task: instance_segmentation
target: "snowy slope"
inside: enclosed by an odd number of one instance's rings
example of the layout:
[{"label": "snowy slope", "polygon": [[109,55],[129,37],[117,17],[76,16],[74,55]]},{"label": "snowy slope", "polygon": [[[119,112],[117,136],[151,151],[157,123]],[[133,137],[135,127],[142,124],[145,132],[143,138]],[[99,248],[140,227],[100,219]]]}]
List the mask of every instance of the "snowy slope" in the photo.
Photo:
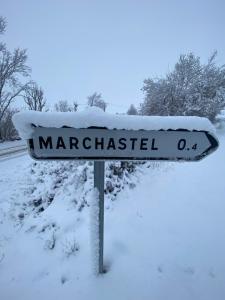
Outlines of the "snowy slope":
[{"label": "snowy slope", "polygon": [[[224,280],[225,276],[225,241],[225,220],[224,215],[225,201],[225,135],[219,134],[220,148],[205,160],[197,163],[184,163],[164,164],[159,168],[148,168],[146,164],[132,178],[133,183],[138,183],[135,188],[133,184],[128,185],[112,201],[110,197],[106,199],[105,222],[105,263],[109,273],[96,278],[93,272],[90,238],[90,210],[89,206],[91,193],[84,191],[90,191],[91,173],[86,173],[90,180],[82,181],[77,187],[73,187],[75,181],[79,182],[82,177],[61,178],[64,187],[56,189],[53,202],[46,204],[51,197],[45,190],[41,196],[46,197],[44,211],[38,213],[38,208],[27,205],[34,195],[37,201],[42,183],[37,168],[34,174],[30,170],[30,159],[26,156],[10,162],[1,162],[0,167],[0,227],[0,282],[2,299],[87,299],[164,299],[205,299],[223,300],[225,296]],[[85,195],[87,204],[85,208],[79,211],[76,201]],[[43,174],[42,178],[46,187],[52,184],[61,185]]]}]

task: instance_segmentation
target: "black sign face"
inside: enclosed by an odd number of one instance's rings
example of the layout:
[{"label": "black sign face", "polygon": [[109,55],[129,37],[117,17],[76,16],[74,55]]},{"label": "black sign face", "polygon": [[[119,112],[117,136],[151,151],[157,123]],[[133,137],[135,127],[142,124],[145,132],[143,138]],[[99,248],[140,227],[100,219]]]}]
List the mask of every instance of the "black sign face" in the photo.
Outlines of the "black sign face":
[{"label": "black sign face", "polygon": [[65,128],[51,128],[35,127],[32,138],[28,143],[30,154],[34,159],[71,159],[94,160],[166,160],[175,161],[177,160],[192,161],[200,160],[217,149],[218,143],[217,139],[210,133],[203,131],[171,130],[166,131],[162,130],[156,131],[152,130],[110,130],[102,128],[89,128],[85,129]]}]

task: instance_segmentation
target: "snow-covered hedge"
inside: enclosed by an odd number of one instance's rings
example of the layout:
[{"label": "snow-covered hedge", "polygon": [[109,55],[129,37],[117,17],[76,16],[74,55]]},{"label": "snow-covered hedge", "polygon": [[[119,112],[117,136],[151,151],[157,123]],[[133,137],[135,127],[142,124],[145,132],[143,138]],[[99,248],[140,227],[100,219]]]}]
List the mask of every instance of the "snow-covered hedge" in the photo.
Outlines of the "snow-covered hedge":
[{"label": "snow-covered hedge", "polygon": [[[90,205],[88,201],[89,195],[93,188],[93,162],[63,161],[47,161],[43,162],[35,162],[31,165],[29,186],[27,190],[30,200],[28,206],[38,213],[42,212],[55,200],[69,199],[70,201],[78,211],[82,211],[83,208]],[[138,176],[142,170],[142,163],[128,162],[107,162],[105,169],[105,194],[106,208],[110,206],[110,200],[114,200],[119,192],[127,185],[131,188],[135,186]]]}]

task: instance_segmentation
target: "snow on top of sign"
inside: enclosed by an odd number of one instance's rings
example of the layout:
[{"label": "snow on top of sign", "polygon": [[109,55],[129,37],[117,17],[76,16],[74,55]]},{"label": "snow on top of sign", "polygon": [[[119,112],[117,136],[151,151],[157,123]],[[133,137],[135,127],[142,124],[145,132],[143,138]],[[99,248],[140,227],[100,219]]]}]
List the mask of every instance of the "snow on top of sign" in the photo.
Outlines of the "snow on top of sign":
[{"label": "snow on top of sign", "polygon": [[174,130],[178,129],[197,130],[202,130],[212,132],[215,130],[213,126],[209,120],[205,118],[190,116],[168,116],[164,117],[158,116],[140,116],[112,114],[104,112],[100,109],[95,107],[91,107],[81,112],[44,112],[30,111],[17,113],[13,117],[13,122],[21,137],[25,139],[28,139],[32,137],[33,127],[32,125],[51,128],[60,128],[64,126],[76,128],[87,128],[92,126],[101,127],[105,127],[109,129],[144,130],[167,130],[169,129]]}]

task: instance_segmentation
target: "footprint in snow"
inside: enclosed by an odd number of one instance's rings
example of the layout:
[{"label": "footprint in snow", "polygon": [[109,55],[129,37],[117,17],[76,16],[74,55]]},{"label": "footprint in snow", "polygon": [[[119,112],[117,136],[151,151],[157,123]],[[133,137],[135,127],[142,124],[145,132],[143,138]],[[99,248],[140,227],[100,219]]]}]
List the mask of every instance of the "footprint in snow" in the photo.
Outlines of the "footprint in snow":
[{"label": "footprint in snow", "polygon": [[210,269],[208,274],[211,278],[215,278],[216,277],[215,273],[213,269]]},{"label": "footprint in snow", "polygon": [[61,282],[61,284],[65,284],[69,279],[64,275],[62,275],[60,280]]},{"label": "footprint in snow", "polygon": [[33,281],[39,281],[43,279],[49,275],[49,272],[47,270],[43,270],[39,272],[34,276]]},{"label": "footprint in snow", "polygon": [[113,246],[116,251],[121,254],[127,254],[129,252],[128,249],[124,243],[120,241],[114,241]]},{"label": "footprint in snow", "polygon": [[194,275],[195,271],[196,270],[192,267],[187,267],[183,269],[184,272],[189,275]]},{"label": "footprint in snow", "polygon": [[159,273],[163,273],[163,268],[160,264],[157,268],[157,270]]}]

